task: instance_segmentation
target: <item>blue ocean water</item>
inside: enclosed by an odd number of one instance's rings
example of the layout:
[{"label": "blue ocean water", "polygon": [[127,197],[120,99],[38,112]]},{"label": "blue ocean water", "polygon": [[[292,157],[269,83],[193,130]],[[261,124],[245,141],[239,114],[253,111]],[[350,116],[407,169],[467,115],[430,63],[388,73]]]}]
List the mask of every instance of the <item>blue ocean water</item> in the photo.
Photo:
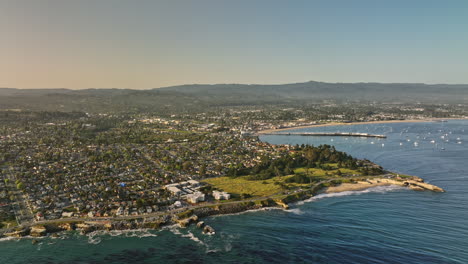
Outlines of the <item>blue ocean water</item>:
[{"label": "blue ocean water", "polygon": [[445,122],[377,124],[328,127],[302,129],[297,131],[335,131],[386,134],[387,139],[359,138],[284,136],[262,136],[262,140],[277,144],[329,144],[356,157],[369,159],[390,170],[418,176],[445,189],[446,193],[418,192],[396,187],[378,187],[368,190],[316,196],[308,201],[300,202],[287,211],[277,209],[257,211],[207,218],[206,222],[217,230],[216,236],[204,236],[195,226],[184,229],[169,227],[159,231],[144,230],[106,233],[100,232],[84,236],[73,233],[62,233],[59,238],[42,238],[38,244],[32,246],[31,239],[3,239],[0,243],[0,263],[468,263],[468,120],[452,120]]}]

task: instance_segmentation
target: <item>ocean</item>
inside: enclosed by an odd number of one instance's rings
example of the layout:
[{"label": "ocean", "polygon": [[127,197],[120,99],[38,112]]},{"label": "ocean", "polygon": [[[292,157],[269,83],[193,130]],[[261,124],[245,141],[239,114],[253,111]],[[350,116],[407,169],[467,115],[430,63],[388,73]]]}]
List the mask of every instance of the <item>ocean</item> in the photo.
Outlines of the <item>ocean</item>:
[{"label": "ocean", "polygon": [[84,236],[71,232],[60,233],[58,238],[40,238],[38,244],[33,245],[30,238],[16,239],[3,238],[0,242],[0,263],[407,263],[468,263],[468,120],[450,120],[446,122],[437,122],[374,124],[297,129],[292,131],[331,132],[361,132],[387,135],[386,139],[342,137],[262,136],[261,140],[276,144],[329,144],[356,157],[369,159],[389,170],[421,177],[430,183],[445,188],[446,193],[419,192],[391,186],[377,187],[366,190],[320,195],[293,205],[291,210],[269,209],[206,218],[205,222],[215,228],[217,233],[211,236],[201,234],[200,230],[193,226],[188,228],[167,227],[162,230],[144,230],[97,232]]}]

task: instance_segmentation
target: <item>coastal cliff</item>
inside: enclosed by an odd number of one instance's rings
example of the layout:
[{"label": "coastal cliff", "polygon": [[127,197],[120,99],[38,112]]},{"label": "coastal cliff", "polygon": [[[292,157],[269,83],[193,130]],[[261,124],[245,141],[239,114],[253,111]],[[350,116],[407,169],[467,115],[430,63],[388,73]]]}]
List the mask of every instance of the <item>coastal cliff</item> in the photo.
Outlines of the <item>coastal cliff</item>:
[{"label": "coastal cliff", "polygon": [[146,228],[155,229],[159,228],[164,225],[177,224],[181,227],[187,227],[191,224],[196,223],[206,234],[214,234],[214,229],[208,226],[205,226],[203,222],[198,222],[200,218],[216,215],[231,214],[268,207],[280,207],[284,209],[289,209],[289,204],[310,198],[321,193],[331,193],[361,190],[373,187],[381,186],[396,185],[419,191],[445,192],[445,190],[437,186],[431,184],[425,183],[423,179],[414,176],[408,177],[401,177],[397,176],[392,178],[384,177],[360,178],[336,180],[332,180],[320,183],[309,189],[289,194],[277,199],[266,198],[248,201],[243,201],[212,205],[198,207],[180,212],[176,214],[169,212],[165,215],[151,220],[142,218],[126,220],[84,221],[73,221],[53,223],[20,227],[11,232],[4,233],[4,236],[17,237],[31,236],[38,237],[62,231],[78,230],[82,235],[98,230],[122,230]]}]

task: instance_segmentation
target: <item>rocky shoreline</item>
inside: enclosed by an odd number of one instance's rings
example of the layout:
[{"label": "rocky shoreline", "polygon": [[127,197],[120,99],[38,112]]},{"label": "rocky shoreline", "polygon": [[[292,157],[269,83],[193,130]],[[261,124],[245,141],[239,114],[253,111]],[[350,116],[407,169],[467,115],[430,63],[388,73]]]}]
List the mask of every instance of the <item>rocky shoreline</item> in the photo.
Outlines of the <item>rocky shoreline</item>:
[{"label": "rocky shoreline", "polygon": [[164,226],[176,224],[183,228],[187,227],[192,224],[196,224],[198,228],[202,229],[204,234],[215,234],[215,230],[199,219],[216,215],[232,214],[252,210],[271,207],[279,207],[285,209],[289,209],[289,204],[310,198],[321,193],[331,193],[360,190],[378,186],[394,185],[406,187],[413,190],[420,191],[446,192],[442,188],[426,183],[421,178],[413,176],[409,178],[378,178],[364,179],[366,178],[339,180],[319,184],[310,189],[294,193],[278,199],[267,198],[253,201],[240,201],[236,203],[211,205],[187,210],[176,214],[170,213],[154,218],[137,218],[129,220],[80,221],[72,220],[65,222],[60,222],[18,227],[13,231],[4,233],[3,236],[20,238],[25,236],[38,237],[53,235],[58,232],[76,230],[85,235],[92,232],[100,230],[108,231],[117,230],[148,229],[158,229]]}]

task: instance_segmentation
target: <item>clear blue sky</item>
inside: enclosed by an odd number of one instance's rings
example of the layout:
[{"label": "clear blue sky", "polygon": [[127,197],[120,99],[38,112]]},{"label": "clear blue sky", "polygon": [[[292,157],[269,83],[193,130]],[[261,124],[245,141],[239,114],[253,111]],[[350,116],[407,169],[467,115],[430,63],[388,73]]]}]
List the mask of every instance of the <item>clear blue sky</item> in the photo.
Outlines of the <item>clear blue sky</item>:
[{"label": "clear blue sky", "polygon": [[413,82],[436,83],[468,83],[468,0],[413,0],[363,0],[285,1],[263,0],[169,0],[165,1],[75,0],[0,0],[0,87],[37,88],[73,88],[110,87],[140,89],[191,83],[284,83],[310,81],[347,82]]}]

